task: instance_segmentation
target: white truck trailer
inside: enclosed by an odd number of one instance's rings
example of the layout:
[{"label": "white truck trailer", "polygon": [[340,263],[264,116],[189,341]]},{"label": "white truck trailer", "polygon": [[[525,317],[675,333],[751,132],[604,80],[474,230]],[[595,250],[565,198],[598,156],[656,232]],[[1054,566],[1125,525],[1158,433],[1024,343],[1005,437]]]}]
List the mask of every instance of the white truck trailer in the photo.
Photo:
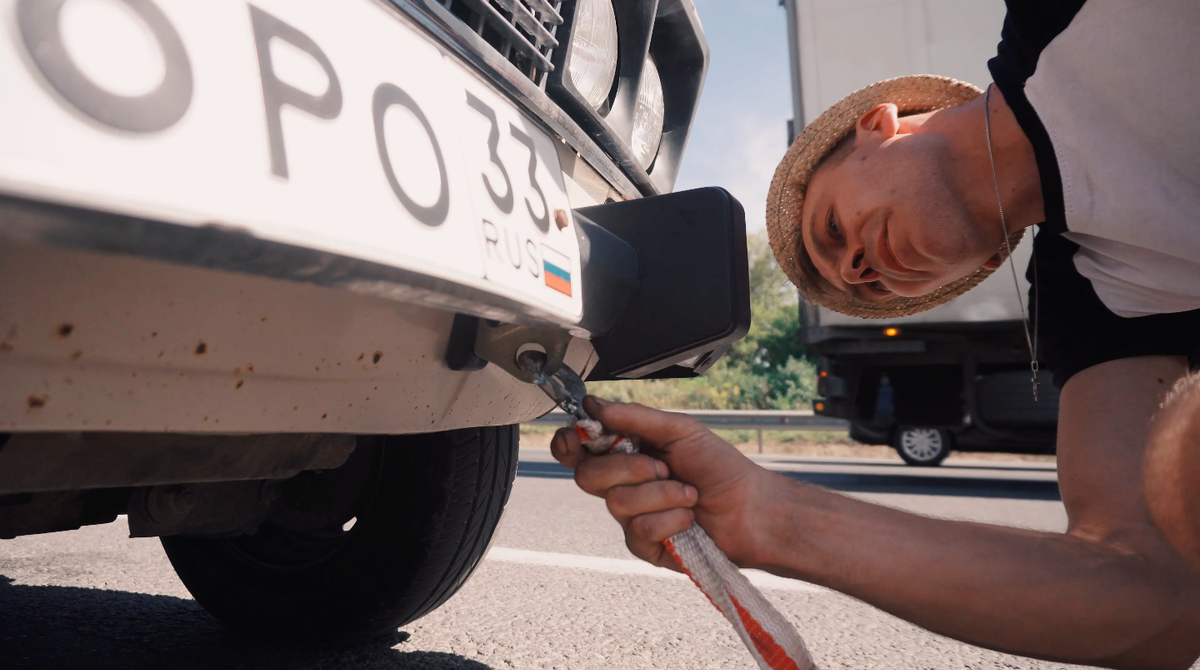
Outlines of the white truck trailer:
[{"label": "white truck trailer", "polygon": [[[801,305],[801,339],[822,358],[815,412],[851,421],[851,436],[863,442],[893,445],[905,461],[914,465],[937,465],[954,449],[994,449],[1014,451],[1043,451],[1053,449],[1059,395],[1045,372],[1038,403],[1029,391],[1029,359],[1021,324],[1021,310],[1011,271],[1006,265],[966,295],[922,314],[890,320],[871,320],[846,316],[816,305]],[[795,118],[789,126],[789,137],[842,97],[876,81],[908,74],[929,73],[953,77],[984,87],[992,81],[986,63],[995,54],[1005,13],[1003,0],[783,0],[787,15]],[[1029,285],[1024,276],[1032,248],[1028,239],[1015,250],[1021,301],[1027,300]]]}]

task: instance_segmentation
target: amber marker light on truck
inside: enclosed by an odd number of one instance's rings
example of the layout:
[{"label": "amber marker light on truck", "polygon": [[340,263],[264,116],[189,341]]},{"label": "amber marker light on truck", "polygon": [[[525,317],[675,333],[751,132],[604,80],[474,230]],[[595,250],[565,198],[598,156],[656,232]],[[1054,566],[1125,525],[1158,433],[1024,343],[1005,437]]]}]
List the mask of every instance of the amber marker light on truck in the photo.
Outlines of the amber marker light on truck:
[{"label": "amber marker light on truck", "polygon": [[825,406],[824,403],[818,402],[814,404],[814,407],[817,412],[821,412],[825,410]]},{"label": "amber marker light on truck", "polygon": [[885,336],[890,337],[895,337],[900,334],[900,330],[898,328],[890,327],[883,330]]}]

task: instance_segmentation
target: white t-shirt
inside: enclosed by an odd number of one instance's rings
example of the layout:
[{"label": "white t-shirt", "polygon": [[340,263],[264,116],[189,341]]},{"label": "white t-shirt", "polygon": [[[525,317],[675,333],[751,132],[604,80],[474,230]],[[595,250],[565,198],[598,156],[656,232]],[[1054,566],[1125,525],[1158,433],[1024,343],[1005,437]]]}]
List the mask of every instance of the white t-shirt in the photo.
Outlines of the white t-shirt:
[{"label": "white t-shirt", "polygon": [[1200,104],[1200,0],[1086,0],[1065,28],[1046,44],[1025,84],[1025,94],[1049,136],[1061,177],[1067,239],[1080,246],[1073,259],[1078,272],[1091,281],[1098,297],[1113,313],[1127,318],[1200,309]]},{"label": "white t-shirt", "polygon": [[1200,0],[1005,0],[1007,12],[996,57],[987,63],[994,80],[1033,147],[1043,191],[1046,219],[1037,232],[1029,270],[1033,330],[1039,338],[1038,357],[1061,389],[1078,372],[1109,361],[1140,356],[1182,356],[1200,366],[1200,118],[1194,104],[1200,100],[1200,48]]}]

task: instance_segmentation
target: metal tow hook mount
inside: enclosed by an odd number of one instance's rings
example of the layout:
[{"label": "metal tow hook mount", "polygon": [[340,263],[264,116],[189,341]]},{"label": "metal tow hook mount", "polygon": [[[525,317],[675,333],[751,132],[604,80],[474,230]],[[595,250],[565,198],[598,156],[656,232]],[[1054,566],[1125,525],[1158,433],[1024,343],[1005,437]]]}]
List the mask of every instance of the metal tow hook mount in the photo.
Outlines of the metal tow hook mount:
[{"label": "metal tow hook mount", "polygon": [[552,376],[563,363],[571,337],[568,332],[561,330],[491,322],[480,318],[474,348],[477,356],[498,366],[521,381],[535,383],[534,375],[518,365],[517,356],[528,351],[540,351],[547,356],[541,372]]},{"label": "metal tow hook mount", "polygon": [[533,383],[543,390],[564,412],[578,420],[586,420],[590,418],[582,408],[587,391],[585,382],[568,365],[561,365],[554,373],[547,373],[545,369],[546,355],[537,351],[524,351],[517,356],[518,367],[532,375]]}]

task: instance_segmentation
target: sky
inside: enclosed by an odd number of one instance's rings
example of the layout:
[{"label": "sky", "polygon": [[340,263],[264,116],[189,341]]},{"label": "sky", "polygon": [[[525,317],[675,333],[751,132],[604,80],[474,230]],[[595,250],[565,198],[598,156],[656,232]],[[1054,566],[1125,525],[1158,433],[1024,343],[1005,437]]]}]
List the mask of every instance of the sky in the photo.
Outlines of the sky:
[{"label": "sky", "polygon": [[765,205],[767,192],[776,165],[787,149],[787,122],[792,116],[789,68],[784,8],[775,0],[694,0],[707,39],[710,52],[709,70],[675,189],[677,191],[706,186],[720,186],[731,192],[744,206],[749,233],[765,229]]}]

